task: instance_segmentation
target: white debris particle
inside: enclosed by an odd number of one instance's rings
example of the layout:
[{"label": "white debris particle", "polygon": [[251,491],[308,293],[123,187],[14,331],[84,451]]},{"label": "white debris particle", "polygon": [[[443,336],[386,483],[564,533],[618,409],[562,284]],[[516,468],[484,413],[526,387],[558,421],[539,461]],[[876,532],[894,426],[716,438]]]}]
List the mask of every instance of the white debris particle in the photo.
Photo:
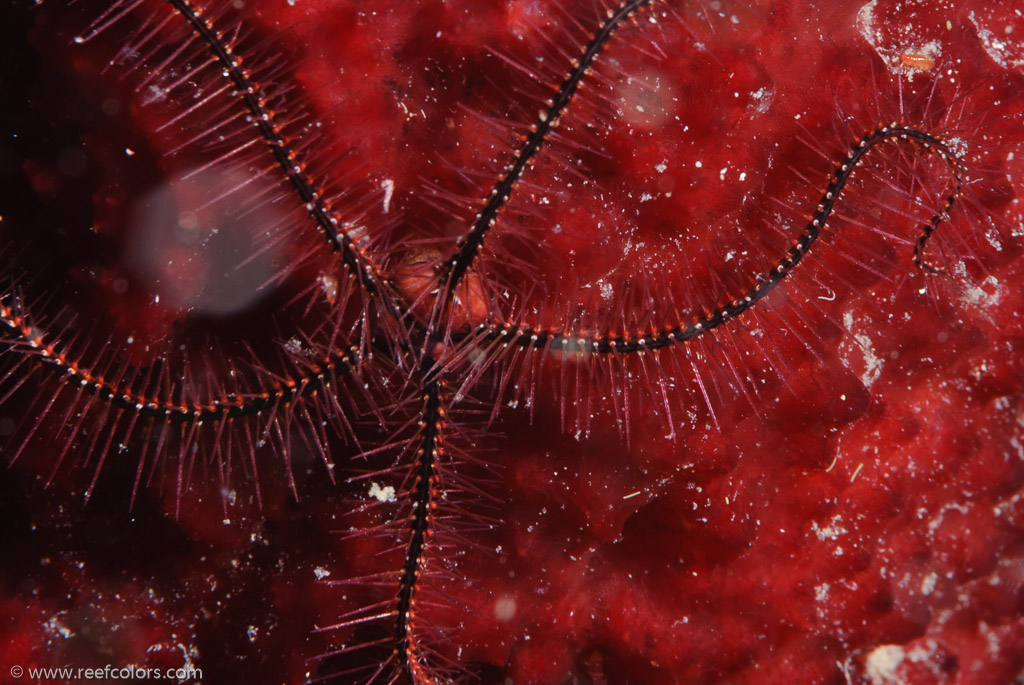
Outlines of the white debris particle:
[{"label": "white debris particle", "polygon": [[658,173],[664,173],[667,169],[668,168],[667,164],[664,160],[663,162],[659,164],[654,167],[655,169]]},{"label": "white debris particle", "polygon": [[993,249],[1000,253],[1003,249],[1000,239],[999,233],[993,230],[990,230],[985,232],[984,236],[986,240]]},{"label": "white debris particle", "polygon": [[880,685],[893,682],[896,675],[896,670],[905,658],[904,649],[898,645],[881,645],[873,650],[866,659],[866,672],[871,681],[872,685]]},{"label": "white debris particle", "polygon": [[934,590],[938,577],[935,572],[930,572],[922,579],[921,586],[921,592],[925,595],[930,595]]},{"label": "white debris particle", "polygon": [[373,481],[369,490],[369,496],[376,499],[381,502],[396,502],[396,495],[395,488],[389,485],[383,487]]},{"label": "white debris particle", "polygon": [[822,543],[831,540],[836,540],[850,531],[840,522],[844,519],[836,515],[828,524],[823,527],[818,525],[817,521],[811,522],[811,528]]},{"label": "white debris particle", "polygon": [[332,304],[336,302],[339,290],[339,286],[337,278],[332,275],[324,273],[320,273],[319,280],[325,298],[327,302]]},{"label": "white debris particle", "polygon": [[51,636],[59,636],[64,639],[68,639],[74,635],[68,627],[64,625],[59,614],[55,614],[43,624],[43,628],[46,633]]},{"label": "white debris particle", "polygon": [[[857,344],[855,348],[859,350],[863,359],[864,369],[859,378],[866,387],[871,387],[881,374],[884,360],[879,358],[875,353],[872,340],[867,334],[858,334],[853,331],[854,318],[852,312],[848,311],[844,313],[843,321],[844,326],[852,335]],[[847,368],[851,368],[851,361],[848,354],[844,354],[841,361]]]},{"label": "white debris particle", "polygon": [[998,280],[992,276],[988,276],[980,285],[969,285],[964,289],[962,299],[968,305],[986,309],[996,306],[999,302],[1003,294],[1003,289]]},{"label": "white debris particle", "polygon": [[146,649],[146,653],[158,653],[164,651],[180,651],[184,660],[180,668],[186,671],[196,671],[194,659],[199,656],[199,650],[193,645],[187,647],[183,644],[179,642],[177,643],[157,643],[150,646]]},{"label": "white debris particle", "polygon": [[315,576],[317,580],[322,580],[326,577],[331,575],[330,571],[322,567],[316,567],[313,571]]},{"label": "white debris particle", "polygon": [[762,88],[750,94],[754,104],[752,106],[753,111],[758,114],[764,114],[768,112],[771,106],[774,96],[774,91],[767,88]]},{"label": "white debris particle", "polygon": [[829,592],[830,588],[829,583],[823,583],[815,587],[815,599],[820,602],[825,601],[828,597]]},{"label": "white debris particle", "polygon": [[963,515],[969,514],[974,503],[966,503],[962,504],[958,502],[950,502],[943,505],[941,509],[932,517],[928,524],[928,530],[930,534],[934,534],[937,529],[943,525],[946,512],[953,510]]},{"label": "white debris particle", "polygon": [[922,663],[932,661],[935,656],[935,652],[937,645],[934,641],[929,639],[923,644],[916,644],[905,657],[914,663]]},{"label": "white debris particle", "polygon": [[962,159],[966,157],[970,149],[968,141],[961,137],[949,137],[946,141],[949,148],[954,154],[958,158]]},{"label": "white debris particle", "polygon": [[255,642],[259,632],[259,629],[253,625],[249,625],[246,630],[248,638],[250,642]]},{"label": "white debris particle", "polygon": [[159,86],[155,85],[150,85],[148,89],[149,95],[143,99],[143,104],[150,104],[154,102],[158,102],[167,98],[167,91]]},{"label": "white debris particle", "polygon": [[390,205],[393,195],[395,184],[394,179],[384,179],[381,184],[382,189],[384,190],[383,208],[384,214],[388,213],[390,209]]}]

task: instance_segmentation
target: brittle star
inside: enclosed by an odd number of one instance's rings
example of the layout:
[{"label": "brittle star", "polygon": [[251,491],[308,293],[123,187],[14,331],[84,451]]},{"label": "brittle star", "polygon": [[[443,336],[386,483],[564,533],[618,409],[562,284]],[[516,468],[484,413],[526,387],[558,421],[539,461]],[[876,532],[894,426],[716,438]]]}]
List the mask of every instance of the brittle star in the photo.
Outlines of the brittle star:
[{"label": "brittle star", "polygon": [[[938,271],[922,257],[929,238],[949,216],[961,194],[967,171],[947,140],[916,125],[898,121],[875,128],[856,141],[836,167],[811,218],[793,244],[748,289],[709,306],[704,315],[688,321],[667,321],[659,330],[591,333],[504,322],[495,318],[473,322],[471,335],[453,331],[454,310],[474,295],[464,289],[476,259],[502,211],[574,99],[603,50],[621,28],[656,3],[635,0],[613,7],[591,36],[483,204],[452,255],[441,262],[431,286],[409,296],[396,286],[378,257],[354,236],[354,223],[336,215],[328,194],[306,170],[288,138],[288,122],[282,122],[259,85],[258,68],[245,67],[236,47],[237,34],[218,26],[219,13],[206,11],[186,0],[168,1],[212,58],[202,67],[222,70],[263,144],[316,227],[350,273],[359,297],[366,299],[356,344],[332,346],[318,359],[259,392],[222,393],[203,400],[187,397],[183,382],[178,397],[165,387],[167,370],[136,372],[125,363],[84,364],[60,342],[61,334],[45,331],[30,315],[16,288],[9,289],[0,312],[10,350],[22,355],[17,372],[27,363],[55,369],[67,388],[75,388],[75,404],[102,412],[101,425],[109,426],[101,446],[101,431],[95,431],[88,452],[98,451],[96,474],[117,434],[124,443],[140,431],[178,429],[182,456],[203,432],[231,431],[232,422],[260,416],[264,427],[258,431],[250,426],[239,431],[251,444],[274,434],[287,462],[288,426],[303,419],[321,453],[325,442],[308,412],[319,401],[340,414],[339,427],[348,422],[346,403],[326,397],[339,394],[340,374],[360,377],[362,364],[369,361],[375,330],[381,330],[398,365],[415,368],[422,403],[415,436],[404,440],[415,478],[405,495],[413,511],[408,520],[408,541],[392,607],[382,613],[350,619],[333,628],[386,617],[394,622],[395,663],[416,683],[434,679],[430,653],[416,637],[416,593],[419,574],[431,544],[445,486],[438,474],[448,430],[446,387],[459,381],[461,356],[468,345],[486,349],[490,359],[504,349],[520,348],[536,353],[619,355],[643,354],[683,345],[744,315],[789,276],[811,250],[826,227],[846,185],[868,153],[884,144],[910,142],[942,161],[951,179],[941,207],[922,227],[914,245],[913,262],[924,271]],[[142,0],[115,4],[83,39],[89,41],[145,4]],[[431,298],[429,315],[421,321],[413,313],[424,296]],[[70,428],[75,434],[89,412],[83,410]],[[71,444],[70,438],[57,461],[62,461]],[[55,405],[56,395],[46,406],[43,415]]]}]

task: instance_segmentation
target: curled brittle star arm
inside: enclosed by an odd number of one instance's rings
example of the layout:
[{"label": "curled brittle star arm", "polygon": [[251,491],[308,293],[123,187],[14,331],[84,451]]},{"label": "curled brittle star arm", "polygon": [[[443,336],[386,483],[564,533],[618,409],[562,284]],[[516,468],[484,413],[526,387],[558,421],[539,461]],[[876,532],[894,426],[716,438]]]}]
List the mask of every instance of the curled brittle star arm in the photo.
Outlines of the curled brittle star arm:
[{"label": "curled brittle star arm", "polygon": [[256,415],[277,406],[284,405],[310,395],[331,382],[339,371],[353,374],[358,364],[358,351],[353,348],[332,350],[325,359],[313,364],[302,374],[284,379],[270,387],[254,393],[225,393],[202,402],[175,401],[156,395],[151,396],[129,388],[121,375],[113,380],[108,374],[82,364],[46,338],[46,334],[31,323],[20,305],[3,301],[0,305],[0,337],[8,346],[4,353],[20,353],[33,358],[62,376],[65,383],[83,388],[89,394],[118,408],[136,412],[142,418],[159,418],[179,422],[213,422]]},{"label": "curled brittle star arm", "polygon": [[756,284],[743,294],[720,302],[700,317],[658,330],[637,331],[621,335],[574,332],[549,328],[507,324],[495,321],[478,324],[473,338],[479,345],[495,344],[537,349],[551,349],[571,353],[622,354],[656,350],[693,340],[735,319],[754,306],[793,272],[818,239],[829,220],[846,184],[868,152],[880,144],[907,141],[915,143],[944,162],[953,178],[941,208],[921,228],[913,249],[913,261],[921,270],[934,274],[942,273],[924,259],[924,251],[930,238],[941,224],[948,220],[964,184],[965,168],[949,144],[941,138],[917,127],[894,123],[876,128],[857,141],[836,169],[811,218],[797,239],[769,270],[758,277]]}]

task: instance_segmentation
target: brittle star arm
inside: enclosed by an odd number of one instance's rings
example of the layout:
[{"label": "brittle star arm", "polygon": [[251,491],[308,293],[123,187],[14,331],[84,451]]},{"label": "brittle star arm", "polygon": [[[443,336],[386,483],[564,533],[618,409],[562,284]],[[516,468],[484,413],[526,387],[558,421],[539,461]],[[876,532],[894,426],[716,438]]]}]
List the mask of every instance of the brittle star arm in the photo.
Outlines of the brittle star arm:
[{"label": "brittle star arm", "polygon": [[[327,193],[307,171],[303,160],[293,147],[278,114],[268,104],[266,93],[254,77],[252,68],[245,65],[231,34],[218,27],[213,19],[191,0],[165,0],[192,29],[213,55],[223,74],[234,87],[233,95],[239,98],[258,133],[301,204],[333,252],[339,254],[342,262],[370,297],[379,299],[381,308],[389,318],[399,320],[404,314],[393,286],[374,256],[361,246],[354,236],[356,228],[338,216]],[[81,43],[91,40],[125,17],[140,4],[142,0],[127,0],[114,4],[92,24],[89,32],[75,41]]]},{"label": "brittle star arm", "polygon": [[159,418],[171,421],[201,423],[253,416],[277,406],[288,404],[309,395],[331,382],[339,370],[352,374],[359,364],[358,350],[351,348],[330,350],[325,359],[312,364],[305,375],[295,378],[286,378],[270,387],[254,393],[226,393],[203,402],[184,402],[138,392],[109,379],[106,375],[82,365],[54,344],[47,341],[45,333],[33,325],[16,302],[0,301],[0,337],[11,351],[33,356],[43,365],[61,375],[66,384],[83,387],[87,392],[116,407],[136,412],[143,418]]},{"label": "brittle star arm", "polygon": [[[335,372],[353,370],[364,355],[343,345],[326,346],[320,359],[305,360],[289,377],[276,380],[254,393],[217,393],[200,403],[175,401],[164,394],[146,396],[70,355],[66,347],[31,323],[19,293],[8,287],[0,304],[0,333],[11,351],[23,353],[60,373],[66,383],[80,387],[99,400],[136,413],[142,418],[160,418],[177,422],[211,422],[253,416],[303,398],[327,384]],[[392,323],[399,322],[403,311],[391,285],[372,255],[359,246],[351,231],[352,227],[338,217],[325,190],[308,173],[302,160],[290,143],[280,116],[268,105],[267,96],[238,52],[237,35],[223,31],[213,18],[191,0],[164,0],[211,54],[211,62],[234,87],[230,95],[240,103],[296,198],[321,235],[355,279],[357,287],[381,304],[382,316]],[[114,3],[92,23],[88,31],[74,41],[81,44],[96,38],[140,7],[142,0],[125,0]]]},{"label": "brittle star arm", "polygon": [[919,128],[895,123],[878,127],[861,138],[849,151],[846,157],[836,168],[810,220],[789,248],[770,269],[758,276],[756,284],[743,294],[719,302],[701,317],[665,327],[658,331],[635,332],[618,335],[606,333],[597,335],[546,328],[506,324],[494,321],[479,323],[473,337],[479,344],[492,343],[539,349],[553,349],[571,353],[579,352],[624,354],[655,350],[695,339],[738,317],[753,307],[793,272],[822,234],[849,179],[871,150],[886,142],[911,141],[943,160],[953,178],[942,206],[921,228],[913,249],[913,261],[917,267],[934,275],[941,272],[925,260],[924,251],[930,238],[942,223],[947,221],[962,191],[966,170],[949,144],[941,138]]},{"label": "brittle star arm", "polygon": [[642,10],[653,4],[654,0],[628,0],[609,12],[581,53],[572,63],[572,70],[562,82],[509,164],[505,168],[504,172],[475,216],[469,231],[458,239],[456,252],[444,263],[439,281],[441,292],[431,323],[439,330],[454,301],[457,288],[472,267],[488,234],[495,224],[500,211],[507,203],[522,176],[542,148],[547,138],[558,125],[559,119],[569,107],[584,80],[603,49],[622,25]]},{"label": "brittle star arm", "polygon": [[[492,320],[479,323],[471,337],[480,344],[497,343],[540,349],[560,349],[566,352],[626,353],[657,349],[694,339],[737,317],[760,301],[790,274],[810,250],[825,227],[847,182],[870,150],[885,142],[911,141],[941,158],[950,172],[952,180],[942,208],[922,228],[914,247],[913,262],[922,270],[936,275],[940,271],[924,260],[924,248],[937,227],[947,219],[962,191],[965,169],[948,142],[915,126],[893,123],[888,126],[880,126],[861,138],[837,167],[811,219],[786,253],[744,294],[718,303],[701,318],[664,327],[661,331],[628,333],[621,336],[607,334],[594,336],[576,332],[510,324]],[[468,232],[458,240],[456,251],[443,266],[440,280],[440,296],[432,320],[436,343],[444,337],[443,323],[453,304],[457,288],[470,270],[501,210],[508,202],[519,180],[570,105],[585,77],[616,30],[628,19],[651,4],[651,0],[632,0],[611,11],[573,64],[573,68],[539,118],[477,213]]]}]

